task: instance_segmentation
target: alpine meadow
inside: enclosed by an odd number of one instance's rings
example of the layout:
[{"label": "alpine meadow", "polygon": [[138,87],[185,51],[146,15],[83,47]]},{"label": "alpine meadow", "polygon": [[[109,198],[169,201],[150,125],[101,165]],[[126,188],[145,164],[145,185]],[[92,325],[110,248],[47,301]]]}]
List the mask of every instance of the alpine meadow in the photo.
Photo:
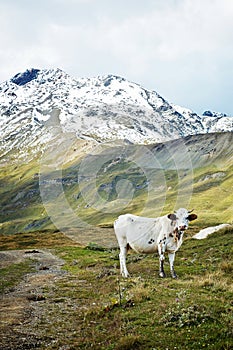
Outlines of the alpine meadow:
[{"label": "alpine meadow", "polygon": [[[118,76],[112,75],[75,79],[59,69],[29,69],[0,84],[0,279],[0,350],[44,349],[106,349],[110,350],[145,349],[229,350],[233,348],[233,286],[232,282],[233,184],[233,117],[222,113],[206,110],[201,116],[189,109],[170,103],[157,93]],[[123,278],[120,274],[119,249],[113,227],[114,222],[120,215],[128,213],[149,218],[154,218],[174,212],[180,208],[193,209],[197,217],[184,233],[183,243],[176,256],[176,271],[179,278],[159,277],[158,254],[145,255],[128,250],[127,264],[131,277]],[[193,237],[201,230],[213,226],[213,232],[203,239]],[[164,269],[169,272],[169,262],[166,254]],[[217,225],[228,224],[218,231]]]}]

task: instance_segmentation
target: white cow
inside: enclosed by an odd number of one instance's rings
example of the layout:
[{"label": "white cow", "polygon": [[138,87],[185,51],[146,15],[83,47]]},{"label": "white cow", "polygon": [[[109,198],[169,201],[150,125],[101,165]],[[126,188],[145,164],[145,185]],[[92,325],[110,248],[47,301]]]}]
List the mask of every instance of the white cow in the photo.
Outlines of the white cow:
[{"label": "white cow", "polygon": [[163,265],[165,257],[164,256],[165,251],[168,252],[171,274],[173,278],[177,278],[174,268],[174,263],[175,253],[180,247],[182,243],[184,230],[188,228],[189,221],[195,220],[198,216],[195,214],[189,214],[192,212],[180,207],[175,213],[156,218],[150,218],[142,217],[130,214],[120,215],[114,223],[114,228],[120,249],[120,253],[119,256],[121,273],[123,277],[128,277],[129,275],[126,265],[126,258],[128,250],[130,247],[138,253],[142,253],[149,254],[158,251],[160,264],[159,275],[161,277],[165,277]]}]

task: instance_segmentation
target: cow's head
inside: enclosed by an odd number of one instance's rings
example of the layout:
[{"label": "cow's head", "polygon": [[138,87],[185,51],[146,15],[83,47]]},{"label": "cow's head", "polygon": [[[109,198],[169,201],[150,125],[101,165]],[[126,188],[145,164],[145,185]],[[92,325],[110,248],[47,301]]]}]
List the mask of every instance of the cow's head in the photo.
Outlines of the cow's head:
[{"label": "cow's head", "polygon": [[188,210],[184,208],[180,208],[172,214],[169,214],[168,217],[174,224],[174,228],[180,230],[178,231],[182,231],[188,228],[188,226],[189,222],[194,220],[197,219],[197,215],[195,214],[191,214],[192,211],[188,211]]}]

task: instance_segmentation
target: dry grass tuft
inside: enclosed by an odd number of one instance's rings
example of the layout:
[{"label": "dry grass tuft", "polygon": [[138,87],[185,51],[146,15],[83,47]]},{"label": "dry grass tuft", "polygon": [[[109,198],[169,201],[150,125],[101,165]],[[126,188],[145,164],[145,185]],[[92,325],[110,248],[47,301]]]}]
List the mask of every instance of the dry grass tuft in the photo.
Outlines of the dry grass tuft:
[{"label": "dry grass tuft", "polygon": [[123,350],[140,349],[140,341],[138,336],[136,335],[130,334],[121,338],[116,346],[115,350]]},{"label": "dry grass tuft", "polygon": [[208,288],[212,288],[216,290],[217,291],[224,291],[233,292],[233,287],[232,280],[228,277],[225,276],[224,271],[218,270],[214,271],[216,272],[211,273],[207,273],[203,276],[200,276],[196,282],[200,287]]}]

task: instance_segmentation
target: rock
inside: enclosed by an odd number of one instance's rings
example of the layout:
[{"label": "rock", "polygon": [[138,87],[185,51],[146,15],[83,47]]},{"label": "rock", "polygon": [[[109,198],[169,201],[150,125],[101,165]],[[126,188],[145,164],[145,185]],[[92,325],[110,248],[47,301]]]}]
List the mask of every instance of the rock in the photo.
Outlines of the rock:
[{"label": "rock", "polygon": [[230,226],[230,224],[219,224],[221,225],[210,227],[208,227],[199,231],[197,234],[192,237],[192,238],[197,239],[203,239],[207,237],[207,236],[224,228]]}]

